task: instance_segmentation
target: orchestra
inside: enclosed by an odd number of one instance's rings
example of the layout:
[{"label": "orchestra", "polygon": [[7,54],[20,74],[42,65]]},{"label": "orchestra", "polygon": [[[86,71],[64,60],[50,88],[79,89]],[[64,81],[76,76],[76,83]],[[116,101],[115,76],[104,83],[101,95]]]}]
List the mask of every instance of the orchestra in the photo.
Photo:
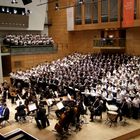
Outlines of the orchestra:
[{"label": "orchestra", "polygon": [[[41,129],[51,125],[50,123],[49,116],[51,112],[51,108],[55,106],[55,116],[57,121],[54,128],[59,134],[63,134],[68,132],[71,125],[74,125],[76,129],[80,127],[80,120],[82,115],[90,115],[90,121],[94,122],[94,116],[100,116],[102,120],[102,113],[107,111],[107,117],[109,118],[115,116],[115,121],[122,121],[124,117],[139,119],[140,99],[140,84],[139,79],[140,69],[137,65],[133,65],[134,62],[140,65],[140,58],[123,55],[116,54],[111,56],[103,54],[89,54],[85,55],[77,53],[75,53],[66,57],[61,60],[59,59],[50,63],[46,62],[43,64],[38,65],[29,70],[23,71],[20,70],[11,74],[12,81],[14,82],[9,89],[11,99],[13,104],[17,103],[16,113],[15,114],[15,120],[19,121],[20,114],[18,110],[20,110],[20,106],[24,106],[22,110],[24,110],[22,115],[24,119],[33,112],[35,112],[34,117],[38,128]],[[1,85],[1,97],[5,99],[6,98],[4,85]],[[48,107],[48,114],[45,112]],[[123,63],[124,59],[128,63]],[[3,100],[2,104],[7,101]]]}]

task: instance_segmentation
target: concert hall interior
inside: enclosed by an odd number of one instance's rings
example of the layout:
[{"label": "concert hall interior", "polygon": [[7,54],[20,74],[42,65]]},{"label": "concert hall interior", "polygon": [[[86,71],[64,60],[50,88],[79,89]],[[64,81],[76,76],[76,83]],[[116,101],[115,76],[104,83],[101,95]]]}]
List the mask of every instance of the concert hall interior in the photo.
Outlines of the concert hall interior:
[{"label": "concert hall interior", "polygon": [[140,35],[140,0],[0,0],[0,140],[61,140],[65,139],[72,140],[129,140],[140,140]]}]

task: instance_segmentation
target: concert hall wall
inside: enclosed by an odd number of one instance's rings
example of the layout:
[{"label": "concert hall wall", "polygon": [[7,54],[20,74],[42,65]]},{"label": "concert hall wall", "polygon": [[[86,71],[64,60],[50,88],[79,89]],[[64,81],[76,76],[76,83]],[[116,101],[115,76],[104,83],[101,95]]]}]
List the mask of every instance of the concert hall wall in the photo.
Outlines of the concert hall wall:
[{"label": "concert hall wall", "polygon": [[139,55],[140,57],[140,36],[139,35],[140,31],[140,27],[138,28],[133,28],[127,29],[127,30],[126,34],[127,32],[126,41],[127,39],[126,44],[126,53],[134,55]]},{"label": "concert hall wall", "polygon": [[[49,27],[49,35],[53,37],[55,41],[59,44],[58,45],[63,43],[68,49],[70,54],[71,53],[76,51],[81,52],[101,52],[101,49],[99,48],[95,48],[93,45],[93,40],[96,36],[96,38],[100,37],[100,32],[101,32],[100,28],[99,30],[100,24],[96,30],[95,27],[96,26],[91,25],[83,25],[79,26],[79,31],[73,30],[75,31],[67,31],[67,26],[66,9],[61,9],[57,11],[54,10],[54,4],[49,4],[49,13],[48,17],[51,18],[52,22],[52,26]],[[136,39],[140,36],[138,35],[140,28],[140,22],[139,18],[136,22],[135,20],[135,25],[138,27],[132,28],[134,27],[128,28],[126,28],[126,53],[136,55],[140,55],[140,48],[139,50],[140,39]],[[68,4],[67,3],[67,2],[62,0],[59,0],[59,3],[60,7]],[[104,23],[104,30],[109,29],[111,24],[113,23]],[[114,25],[114,29],[116,29],[115,26],[117,27],[115,23]],[[86,27],[87,26],[91,27],[89,28],[85,29]],[[139,7],[139,12],[137,13],[140,13],[140,9]],[[94,27],[94,29],[90,29],[92,28],[92,26]],[[71,1],[68,2],[71,3]],[[137,26],[136,24],[137,22]],[[103,25],[102,26],[103,28]]]},{"label": "concert hall wall", "polygon": [[15,55],[11,56],[11,63],[12,71],[15,71],[19,69],[25,70],[32,67],[32,66],[36,66],[36,65],[46,61],[49,62],[54,61],[52,60],[56,60],[60,58],[64,58],[63,57],[68,55],[69,51],[68,52],[67,48],[63,48],[63,46],[61,46],[61,49],[60,47],[57,53],[48,53],[42,54],[26,55]]}]

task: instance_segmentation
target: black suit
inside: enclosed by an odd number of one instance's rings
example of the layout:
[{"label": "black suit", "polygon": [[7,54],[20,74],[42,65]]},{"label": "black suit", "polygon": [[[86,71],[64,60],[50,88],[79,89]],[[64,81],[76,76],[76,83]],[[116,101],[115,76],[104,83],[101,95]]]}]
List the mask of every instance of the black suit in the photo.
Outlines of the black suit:
[{"label": "black suit", "polygon": [[17,112],[15,114],[15,120],[18,121],[18,117],[23,117],[25,119],[26,114],[25,107],[24,105],[18,105],[20,106],[16,107]]},{"label": "black suit", "polygon": [[9,108],[7,108],[7,107],[3,109],[2,116],[0,119],[0,123],[5,120],[8,120],[9,118],[10,113]]},{"label": "black suit", "polygon": [[[46,126],[46,122],[49,127],[50,124],[46,114],[46,109],[42,107],[39,107],[38,111],[37,111],[35,119],[37,124],[38,128],[45,128]],[[39,122],[40,120],[41,122],[42,123]]]}]

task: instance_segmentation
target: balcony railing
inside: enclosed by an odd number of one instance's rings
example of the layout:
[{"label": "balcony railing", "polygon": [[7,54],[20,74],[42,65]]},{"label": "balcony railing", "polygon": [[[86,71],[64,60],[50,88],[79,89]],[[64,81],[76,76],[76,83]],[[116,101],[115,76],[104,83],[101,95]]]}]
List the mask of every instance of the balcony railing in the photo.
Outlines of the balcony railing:
[{"label": "balcony railing", "polygon": [[32,45],[28,46],[1,46],[1,53],[4,54],[9,53],[11,55],[21,55],[25,54],[23,55],[28,54],[39,54],[48,53],[52,53],[56,52],[58,48],[57,49],[57,44],[55,45],[44,45],[32,46],[34,45],[30,46]]},{"label": "balcony railing", "polygon": [[105,47],[103,48],[108,47],[115,47],[113,48],[118,47],[123,47],[123,49],[126,45],[126,40],[123,38],[97,38],[99,39],[94,39],[93,42],[93,46],[96,47]]}]

